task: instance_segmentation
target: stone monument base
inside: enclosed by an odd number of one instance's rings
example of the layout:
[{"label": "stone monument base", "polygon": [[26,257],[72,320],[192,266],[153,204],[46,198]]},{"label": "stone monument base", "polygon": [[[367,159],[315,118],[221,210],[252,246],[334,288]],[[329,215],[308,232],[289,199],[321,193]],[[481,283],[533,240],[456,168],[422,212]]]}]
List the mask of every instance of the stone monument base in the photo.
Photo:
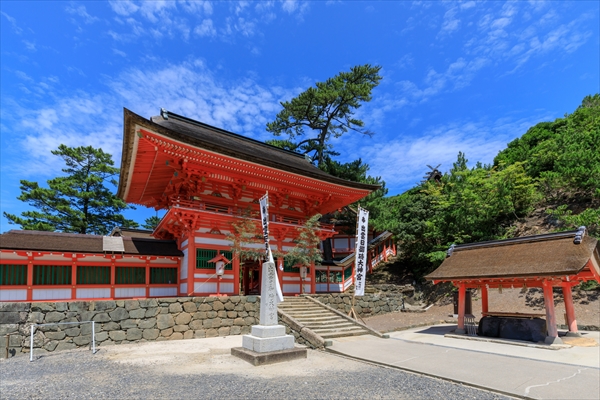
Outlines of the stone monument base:
[{"label": "stone monument base", "polygon": [[281,325],[264,326],[262,325],[253,325],[251,331],[251,335],[243,335],[243,340],[242,347],[246,349],[259,353],[261,353],[286,350],[294,348],[294,337],[291,335],[286,335],[285,326]]},{"label": "stone monument base", "polygon": [[260,325],[256,325],[252,327],[251,335],[243,335],[243,347],[232,348],[231,354],[247,361],[256,366],[261,365],[286,361],[307,357],[307,350],[304,348],[295,348],[295,343],[293,335],[286,335],[285,326],[279,325],[266,326]]},{"label": "stone monument base", "polygon": [[242,347],[231,348],[231,354],[248,362],[255,366],[270,364],[294,360],[296,359],[307,358],[307,348],[295,348],[277,351],[259,353]]}]

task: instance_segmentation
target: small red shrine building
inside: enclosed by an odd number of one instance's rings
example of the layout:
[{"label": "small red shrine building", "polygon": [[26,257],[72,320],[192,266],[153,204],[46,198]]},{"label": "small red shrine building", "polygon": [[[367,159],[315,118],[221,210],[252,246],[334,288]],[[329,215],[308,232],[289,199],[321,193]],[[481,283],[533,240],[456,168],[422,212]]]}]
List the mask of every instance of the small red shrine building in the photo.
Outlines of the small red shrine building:
[{"label": "small red shrine building", "polygon": [[585,281],[592,280],[600,282],[600,249],[598,240],[587,235],[584,226],[580,230],[452,246],[448,251],[447,258],[435,271],[425,277],[434,283],[451,282],[458,288],[458,328],[456,333],[465,333],[465,296],[467,288],[477,288],[481,290],[483,316],[489,316],[511,318],[529,318],[531,315],[519,315],[515,313],[501,313],[493,312],[488,309],[488,289],[493,288],[499,289],[512,287],[543,288],[546,317],[547,336],[545,341],[549,344],[560,343],[558,335],[553,295],[553,288],[558,287],[562,288],[565,305],[569,335],[577,335],[577,327],[571,288]]},{"label": "small red shrine building", "polygon": [[[226,239],[231,230],[231,223],[241,218],[246,209],[258,212],[258,200],[268,191],[270,204],[270,245],[273,250],[284,254],[293,247],[298,227],[314,214],[325,214],[357,201],[379,186],[347,181],[330,175],[317,168],[302,155],[282,149],[163,110],[160,115],[147,120],[125,109],[124,114],[124,134],[121,173],[117,195],[129,203],[168,210],[153,234],[156,238],[175,240],[183,254],[179,272],[179,295],[239,294],[240,275],[244,294],[259,293],[260,262],[242,262],[231,255],[231,242]],[[316,292],[316,265],[309,268],[306,278],[301,278],[299,268],[288,265],[281,256],[277,261],[284,271],[278,275],[284,295]],[[222,277],[215,276],[215,265],[209,261],[220,254],[231,261]],[[337,234],[333,225],[322,224],[318,233],[321,241]],[[343,269],[344,283],[352,279],[351,266],[348,272]]]}]

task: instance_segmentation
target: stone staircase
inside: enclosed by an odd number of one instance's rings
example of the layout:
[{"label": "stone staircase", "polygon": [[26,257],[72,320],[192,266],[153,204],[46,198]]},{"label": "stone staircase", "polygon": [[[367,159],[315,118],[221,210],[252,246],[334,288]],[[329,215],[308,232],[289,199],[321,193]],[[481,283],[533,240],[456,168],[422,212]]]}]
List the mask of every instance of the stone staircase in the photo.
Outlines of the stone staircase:
[{"label": "stone staircase", "polygon": [[349,317],[344,317],[323,304],[305,297],[300,297],[286,296],[284,302],[278,305],[279,310],[289,315],[302,325],[324,339],[330,339],[342,337],[374,334],[374,331],[367,329]]}]

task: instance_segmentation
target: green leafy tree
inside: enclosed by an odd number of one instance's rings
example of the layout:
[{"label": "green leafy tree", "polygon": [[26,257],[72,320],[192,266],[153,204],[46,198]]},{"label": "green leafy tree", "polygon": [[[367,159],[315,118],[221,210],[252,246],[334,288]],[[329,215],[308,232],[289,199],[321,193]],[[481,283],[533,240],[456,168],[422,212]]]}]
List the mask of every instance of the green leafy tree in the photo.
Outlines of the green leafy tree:
[{"label": "green leafy tree", "polygon": [[153,230],[158,226],[161,220],[158,216],[152,216],[145,219],[144,224],[142,224],[143,229]]},{"label": "green leafy tree", "polygon": [[[282,103],[283,109],[276,117],[275,121],[267,124],[267,130],[277,136],[284,134],[288,135],[289,143],[293,143],[295,151],[301,151],[311,156],[319,166],[323,163],[327,154],[334,155],[330,141],[332,137],[337,138],[349,131],[353,131],[369,135],[373,135],[371,131],[364,129],[364,122],[354,117],[354,113],[363,103],[371,101],[371,92],[379,83],[382,78],[379,74],[381,67],[367,64],[353,67],[349,72],[342,72],[324,82],[317,82],[315,87],[311,87],[290,101]],[[306,129],[311,131],[310,137],[296,143],[296,139],[304,135]]]},{"label": "green leafy tree", "polygon": [[322,260],[321,252],[319,248],[320,240],[317,234],[317,231],[320,225],[319,220],[321,216],[320,214],[316,214],[307,220],[303,226],[298,228],[298,234],[295,240],[294,239],[295,246],[284,256],[287,262],[292,265],[298,265],[304,267],[309,267],[313,263],[320,263]]},{"label": "green leafy tree", "polygon": [[248,209],[244,210],[240,218],[231,223],[231,228],[230,232],[226,237],[231,243],[231,250],[235,258],[239,256],[240,261],[251,260],[259,260],[265,258],[265,252],[263,247],[258,248],[252,245],[263,243],[263,238],[261,229],[256,218],[258,213]]},{"label": "green leafy tree", "polygon": [[3,214],[11,224],[20,225],[22,229],[29,230],[57,231],[86,234],[107,234],[114,226],[137,227],[137,223],[124,217],[121,212],[131,207],[114,195],[106,185],[116,185],[115,176],[119,173],[119,169],[115,168],[111,155],[93,147],[71,147],[62,145],[51,153],[64,159],[66,166],[62,171],[67,175],[47,180],[48,188],[43,188],[36,182],[21,180],[21,194],[18,199],[27,203],[37,210],[24,212],[19,216],[4,212]]}]

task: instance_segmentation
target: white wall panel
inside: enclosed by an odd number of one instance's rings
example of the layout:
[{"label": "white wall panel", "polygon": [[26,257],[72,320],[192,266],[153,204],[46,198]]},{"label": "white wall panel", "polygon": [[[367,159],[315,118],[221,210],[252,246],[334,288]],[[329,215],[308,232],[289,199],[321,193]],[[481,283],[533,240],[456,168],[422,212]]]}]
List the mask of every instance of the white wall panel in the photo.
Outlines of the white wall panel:
[{"label": "white wall panel", "polygon": [[76,291],[76,298],[80,299],[87,298],[110,298],[110,288],[78,288]]},{"label": "white wall panel", "polygon": [[309,284],[304,284],[304,293],[311,293],[311,285]]},{"label": "white wall panel", "polygon": [[123,287],[118,287],[120,288],[115,288],[115,297],[117,298],[136,297],[145,297],[146,295],[146,289],[142,287],[135,287],[131,288]]},{"label": "white wall panel", "polygon": [[71,299],[71,289],[33,289],[32,296],[32,300],[45,300],[66,299]]},{"label": "white wall panel", "polygon": [[210,282],[195,282],[194,287],[194,292],[197,293],[216,293],[216,283]]},{"label": "white wall panel", "polygon": [[314,286],[316,286],[316,291],[319,292],[327,292],[328,290],[327,284],[325,283],[318,283]]},{"label": "white wall panel", "polygon": [[27,300],[27,290],[25,289],[8,289],[6,290],[2,289],[4,290],[0,290],[0,301],[16,301]]},{"label": "white wall panel", "polygon": [[187,287],[188,287],[187,283],[183,283],[181,284],[180,285],[180,294],[181,292],[184,296],[187,295]]},{"label": "white wall panel", "polygon": [[219,293],[225,293],[229,294],[234,293],[234,284],[232,283],[225,283],[221,282],[219,287],[220,287]]},{"label": "white wall panel", "polygon": [[150,288],[150,296],[154,297],[169,296],[178,296],[177,287],[153,287],[155,288]]},{"label": "white wall panel", "polygon": [[187,249],[183,250],[184,255],[180,267],[180,279],[186,279],[188,276],[188,253],[189,253]]},{"label": "white wall panel", "polygon": [[283,292],[286,293],[300,293],[300,284],[285,284],[284,282],[282,289]]}]

